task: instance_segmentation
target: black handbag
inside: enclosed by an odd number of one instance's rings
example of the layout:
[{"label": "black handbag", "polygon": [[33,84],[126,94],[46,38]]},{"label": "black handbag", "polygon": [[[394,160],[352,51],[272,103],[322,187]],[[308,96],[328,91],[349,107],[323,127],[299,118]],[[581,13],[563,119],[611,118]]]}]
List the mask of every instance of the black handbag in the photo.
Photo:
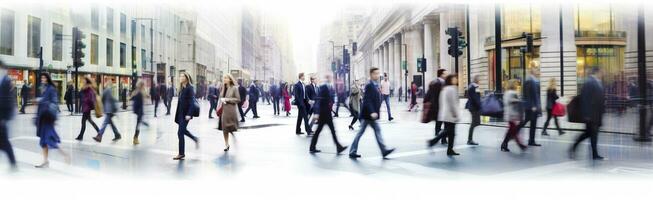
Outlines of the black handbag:
[{"label": "black handbag", "polygon": [[190,112],[190,116],[195,117],[199,117],[200,113],[200,107],[199,103],[195,97],[193,97],[193,98],[189,112]]},{"label": "black handbag", "polygon": [[576,96],[568,103],[567,108],[568,120],[569,122],[578,123],[583,123],[583,118],[580,106],[580,100],[579,96]]}]

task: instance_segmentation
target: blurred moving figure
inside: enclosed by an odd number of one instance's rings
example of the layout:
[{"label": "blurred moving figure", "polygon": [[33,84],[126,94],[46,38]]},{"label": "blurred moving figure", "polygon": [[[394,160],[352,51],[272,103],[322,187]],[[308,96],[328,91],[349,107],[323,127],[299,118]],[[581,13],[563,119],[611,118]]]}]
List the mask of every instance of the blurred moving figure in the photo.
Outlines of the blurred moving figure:
[{"label": "blurred moving figure", "polygon": [[337,149],[337,153],[339,154],[347,148],[346,146],[342,146],[338,141],[335,127],[333,123],[333,116],[331,115],[333,102],[334,98],[333,93],[333,87],[331,83],[331,75],[325,75],[325,83],[319,87],[317,96],[316,100],[318,101],[314,105],[314,113],[313,118],[317,120],[318,126],[313,137],[312,137],[309,149],[310,153],[317,153],[322,152],[316,148],[316,146],[318,141],[319,135],[324,127],[324,125],[328,125],[331,132],[332,137]]},{"label": "blurred moving figure", "polygon": [[413,81],[412,80],[410,90],[411,102],[408,111],[411,112],[411,111],[417,104],[417,86],[415,82]]},{"label": "blurred moving figure", "polygon": [[[430,103],[429,114],[430,118],[436,121],[435,126],[435,137],[437,138],[438,136],[443,134],[441,129],[443,122],[439,120],[440,93],[442,89],[446,84],[447,71],[444,69],[438,69],[437,74],[438,78],[430,82],[429,84],[427,93],[424,98],[424,103]],[[431,147],[438,143],[435,138],[428,142],[428,146]],[[443,144],[447,144],[447,140],[443,135],[441,143]]]},{"label": "blurred moving figure", "polygon": [[286,116],[289,116],[290,114],[291,108],[291,104],[290,99],[291,97],[289,92],[288,83],[283,83],[281,89],[282,87],[281,92],[284,99],[284,111],[286,112]]},{"label": "blurred moving figure", "polygon": [[238,89],[240,98],[240,102],[238,104],[238,108],[240,115],[241,119],[240,122],[245,122],[245,113],[244,113],[242,108],[247,99],[247,89],[243,86],[243,82],[242,79],[239,79],[238,82]]},{"label": "blurred moving figure", "polygon": [[605,103],[604,88],[600,79],[601,75],[601,71],[597,66],[596,68],[591,69],[589,75],[581,89],[580,96],[580,106],[583,118],[586,125],[584,133],[577,138],[570,151],[570,157],[575,158],[575,151],[579,143],[588,138],[590,139],[592,154],[592,158],[595,160],[602,160],[605,158],[598,154],[597,146],[598,140],[598,133],[599,129],[602,124],[602,118],[605,111]]},{"label": "blurred moving figure", "polygon": [[72,116],[73,112],[73,102],[75,94],[75,92],[72,84],[68,84],[67,87],[66,91],[64,95],[64,99],[68,110],[71,114]]},{"label": "blurred moving figure", "polygon": [[67,153],[60,149],[59,148],[60,139],[56,131],[54,126],[58,116],[58,99],[57,92],[54,86],[54,84],[50,76],[47,72],[42,72],[40,76],[42,94],[38,104],[36,121],[37,129],[37,135],[40,139],[39,144],[41,146],[43,153],[43,163],[34,167],[41,168],[48,168],[49,166],[48,154],[50,149],[57,149],[64,156],[66,163],[70,163],[70,158]]},{"label": "blurred moving figure", "polygon": [[169,102],[167,96],[167,87],[165,83],[163,84],[159,84],[157,88],[159,92],[159,95],[161,99],[163,102],[165,108],[167,109]]},{"label": "blurred moving figure", "polygon": [[166,115],[170,115],[171,106],[173,97],[174,97],[175,91],[174,86],[169,82],[168,82],[165,94],[166,94],[166,98],[168,103],[166,109]]},{"label": "blurred moving figure", "polygon": [[178,147],[179,152],[177,156],[172,159],[175,160],[183,160],[185,157],[185,136],[190,137],[195,143],[197,148],[199,148],[199,141],[197,137],[190,133],[187,129],[188,124],[192,118],[191,114],[191,110],[193,106],[195,99],[195,93],[194,89],[192,85],[192,80],[190,76],[186,73],[180,73],[180,92],[178,98],[177,106],[175,116],[175,121],[179,126],[177,134],[179,142]]},{"label": "blurred moving figure", "polygon": [[105,84],[105,88],[103,91],[101,96],[103,108],[104,113],[106,114],[98,135],[92,138],[97,142],[101,142],[103,134],[106,129],[108,125],[110,125],[114,134],[112,141],[116,141],[121,139],[121,135],[118,130],[115,124],[113,123],[112,119],[115,115],[118,109],[117,105],[117,101],[113,95],[113,81],[109,81]]},{"label": "blurred moving figure", "polygon": [[19,112],[22,114],[25,114],[25,107],[26,107],[29,100],[30,95],[30,91],[31,89],[26,79],[24,82],[23,80],[23,84],[20,91],[21,101],[21,107]]},{"label": "blurred moving figure", "polygon": [[159,91],[154,82],[153,81],[150,88],[150,92],[149,94],[153,104],[154,104],[154,117],[157,117],[157,112],[160,101],[160,95]]},{"label": "blurred moving figure", "polygon": [[471,122],[468,134],[468,138],[467,143],[469,145],[478,145],[478,143],[474,142],[473,137],[474,130],[480,123],[481,95],[477,90],[479,86],[480,80],[480,75],[475,75],[472,80],[474,81],[469,85],[467,90],[468,100],[465,107],[470,111],[471,115]]},{"label": "blurred moving figure", "polygon": [[350,93],[350,97],[349,102],[353,117],[352,121],[349,126],[349,130],[354,130],[353,126],[359,118],[360,113],[360,109],[362,94],[362,92],[359,85],[359,80],[355,80],[353,85],[351,86]]},{"label": "blurred moving figure", "polygon": [[557,129],[559,134],[559,135],[563,135],[564,133],[561,128],[558,121],[558,117],[553,115],[553,107],[556,103],[556,100],[560,97],[557,95],[556,82],[555,78],[551,78],[549,81],[547,91],[547,100],[546,104],[547,116],[546,122],[544,124],[542,132],[542,135],[549,135],[546,131],[548,127],[550,120],[553,118]]},{"label": "blurred moving figure", "polygon": [[270,87],[269,91],[271,96],[272,96],[272,103],[273,107],[274,115],[280,115],[280,108],[279,104],[281,96],[281,93],[279,85],[273,83]]},{"label": "blurred moving figure", "polygon": [[260,98],[260,90],[258,87],[258,80],[255,80],[249,87],[249,92],[248,90],[249,98],[249,102],[248,107],[244,113],[244,117],[251,110],[253,113],[253,117],[254,119],[259,118],[257,110],[257,104]]},{"label": "blurred moving figure", "polygon": [[133,102],[133,111],[137,116],[137,118],[135,132],[133,139],[133,144],[135,145],[140,144],[138,137],[140,133],[140,124],[142,124],[146,126],[150,125],[146,123],[143,118],[144,114],[144,101],[146,97],[145,91],[144,82],[143,82],[139,80],[136,84],[136,88],[135,89],[130,96],[130,100],[134,101]]},{"label": "blurred moving figure", "polygon": [[0,150],[5,152],[9,161],[10,165],[13,170],[17,168],[15,157],[12,146],[9,140],[8,125],[9,121],[13,119],[16,113],[16,100],[14,86],[11,79],[7,74],[5,67],[0,60]]},{"label": "blurred moving figure", "polygon": [[448,142],[447,155],[449,156],[460,155],[453,150],[454,141],[455,135],[455,129],[456,123],[460,120],[459,105],[459,99],[457,89],[458,80],[456,74],[451,74],[446,76],[445,83],[439,95],[438,108],[438,121],[444,123],[444,131],[431,141],[429,143],[430,147],[437,143],[441,138],[448,137]]},{"label": "blurred moving figure", "polygon": [[209,101],[210,105],[210,108],[208,112],[209,114],[209,119],[212,119],[213,117],[212,115],[214,110],[217,110],[217,105],[219,97],[219,91],[217,87],[216,86],[217,82],[214,84],[213,82],[209,81],[209,84],[207,97]]},{"label": "blurred moving figure", "polygon": [[84,77],[84,85],[81,91],[81,98],[82,114],[83,112],[81,123],[82,123],[79,135],[74,139],[79,141],[83,140],[83,136],[85,132],[86,126],[86,122],[88,121],[96,131],[99,134],[99,129],[95,122],[92,120],[91,111],[95,108],[96,100],[96,94],[94,86],[92,80],[88,77]]},{"label": "blurred moving figure", "polygon": [[524,106],[525,118],[518,127],[518,131],[522,129],[530,121],[528,146],[542,146],[535,142],[535,132],[537,128],[537,119],[541,113],[541,108],[540,83],[537,78],[539,75],[539,69],[533,65],[529,70],[529,74],[524,83],[523,91]]},{"label": "blurred moving figure", "polygon": [[388,113],[388,120],[391,121],[394,119],[391,114],[390,103],[390,98],[391,92],[389,80],[388,75],[387,73],[384,73],[383,79],[381,83],[381,88],[382,100],[385,101],[386,107],[386,109]]},{"label": "blurred moving figure", "polygon": [[508,81],[507,91],[503,94],[504,114],[504,120],[508,121],[509,127],[503,141],[501,145],[501,151],[508,152],[510,151],[507,146],[510,140],[514,139],[522,150],[525,150],[527,146],[523,144],[518,134],[519,132],[518,124],[522,119],[521,102],[518,95],[517,88],[519,84],[515,79]]},{"label": "blurred moving figure", "polygon": [[120,96],[122,103],[122,109],[125,110],[127,109],[128,90],[126,87],[123,87],[121,91],[120,92]]},{"label": "blurred moving figure", "polygon": [[313,110],[317,99],[317,95],[318,87],[316,81],[317,83],[317,78],[311,75],[310,80],[310,84],[305,87],[306,95],[308,99],[308,104],[307,108],[308,112],[308,115],[310,119],[309,127],[312,129],[313,126],[316,121],[315,119],[311,117],[315,111]]},{"label": "blurred moving figure", "polygon": [[222,113],[220,117],[221,128],[222,128],[225,145],[224,151],[229,151],[230,147],[229,142],[229,134],[237,131],[238,127],[238,115],[237,106],[241,99],[239,95],[238,88],[235,82],[235,79],[229,74],[223,75],[223,81],[224,85],[222,87],[220,102],[221,104]]},{"label": "blurred moving figure", "polygon": [[380,75],[379,68],[371,68],[369,74],[370,72],[370,80],[365,87],[365,95],[363,99],[360,116],[361,122],[361,128],[354,139],[349,152],[349,157],[355,159],[361,157],[361,155],[357,154],[358,144],[360,139],[364,133],[369,124],[374,130],[375,136],[383,157],[384,158],[390,154],[396,149],[387,149],[384,143],[381,133],[380,127],[377,122],[381,105],[381,94],[379,90],[379,83]]}]

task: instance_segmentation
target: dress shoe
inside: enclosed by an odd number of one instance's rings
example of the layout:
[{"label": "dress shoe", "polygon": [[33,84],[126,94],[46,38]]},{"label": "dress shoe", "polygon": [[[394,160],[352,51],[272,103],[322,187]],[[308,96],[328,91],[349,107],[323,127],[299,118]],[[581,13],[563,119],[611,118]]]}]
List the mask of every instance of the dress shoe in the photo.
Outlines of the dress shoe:
[{"label": "dress shoe", "polygon": [[438,143],[438,141],[434,139],[429,140],[427,142],[427,146],[430,148],[434,146]]},{"label": "dress shoe", "polygon": [[358,154],[349,154],[349,158],[356,159],[356,158],[360,158],[362,156]]},{"label": "dress shoe", "polygon": [[559,131],[559,135],[564,135],[566,133],[563,131]]},{"label": "dress shoe", "polygon": [[447,156],[455,156],[460,155],[460,154],[452,150],[448,150],[450,151],[447,151]]},{"label": "dress shoe", "polygon": [[318,153],[322,151],[317,149],[313,149],[308,151],[311,153]]},{"label": "dress shoe", "polygon": [[121,135],[119,134],[118,134],[111,140],[113,141],[117,141],[121,139]]},{"label": "dress shoe", "polygon": [[337,154],[339,154],[346,150],[348,147],[349,146],[343,146],[337,149]]},{"label": "dress shoe", "polygon": [[349,130],[354,130],[353,126],[351,125],[349,125]]},{"label": "dress shoe", "polygon": [[545,131],[544,131],[540,134],[544,136],[549,136],[549,134]]},{"label": "dress shoe", "polygon": [[83,139],[83,136],[79,136],[75,138],[75,140],[80,141],[84,140]]},{"label": "dress shoe", "polygon": [[477,145],[479,144],[471,140],[466,142],[468,143],[466,144],[471,145]]},{"label": "dress shoe", "polygon": [[528,143],[528,146],[538,146],[538,147],[542,145],[540,144],[539,144],[532,142],[534,143]]},{"label": "dress shoe", "polygon": [[296,135],[301,135],[305,133],[302,132],[297,132]]},{"label": "dress shoe", "polygon": [[241,119],[240,122],[245,122],[245,120],[243,119]]},{"label": "dress shoe", "polygon": [[393,149],[386,150],[382,155],[383,155],[383,158],[385,158],[390,154],[395,151],[394,147]]},{"label": "dress shoe", "polygon": [[605,158],[601,156],[597,155],[595,156],[593,156],[593,160],[605,160]]},{"label": "dress shoe", "polygon": [[101,138],[98,136],[94,137],[92,139],[99,143],[101,142]]},{"label": "dress shoe", "polygon": [[177,155],[177,156],[172,159],[174,160],[184,160],[185,156],[186,155]]},{"label": "dress shoe", "polygon": [[261,118],[259,116],[255,116],[253,117],[254,119]]},{"label": "dress shoe", "polygon": [[209,119],[213,119],[215,117],[209,116]]},{"label": "dress shoe", "polygon": [[391,121],[395,118],[391,117],[387,120]]},{"label": "dress shoe", "polygon": [[510,150],[506,147],[501,147],[501,151],[504,152],[510,152]]}]

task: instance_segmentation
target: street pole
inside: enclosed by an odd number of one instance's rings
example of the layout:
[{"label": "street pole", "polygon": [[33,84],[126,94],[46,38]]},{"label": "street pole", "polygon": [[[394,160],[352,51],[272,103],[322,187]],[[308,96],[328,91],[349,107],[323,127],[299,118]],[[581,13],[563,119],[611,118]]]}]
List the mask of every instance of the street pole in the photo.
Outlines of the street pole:
[{"label": "street pole", "polygon": [[647,86],[646,57],[645,23],[644,6],[640,5],[637,12],[638,16],[637,35],[637,49],[638,77],[639,91],[641,99],[639,107],[639,135],[635,138],[635,141],[646,142],[651,142],[651,138],[647,131],[647,126],[646,122],[648,102]]},{"label": "street pole", "polygon": [[[159,66],[155,67],[154,64],[153,55],[154,57],[153,50],[154,52],[153,43],[153,19],[150,19],[150,40],[151,38],[150,49],[150,70],[153,70],[154,72],[154,82],[157,83],[158,83],[158,67]],[[163,72],[165,73],[165,71]],[[165,74],[164,75],[165,78]],[[153,85],[152,87],[154,87]]]},{"label": "street pole", "polygon": [[560,57],[559,61],[560,69],[560,91],[561,95],[559,96],[564,96],[564,65],[563,60],[564,62],[563,41],[563,22],[562,7],[562,3],[559,7],[559,39]]},{"label": "street pole", "polygon": [[39,50],[39,69],[37,75],[38,78],[36,79],[35,88],[35,95],[36,97],[40,97],[39,87],[40,85],[40,78],[43,68],[44,63],[43,58],[43,47],[41,46]]},{"label": "street pole", "polygon": [[[407,102],[408,90],[408,86],[407,82],[408,77],[407,58],[407,44],[402,44],[403,47],[404,45],[404,63],[402,63],[403,67],[404,67],[405,73],[404,79],[405,83],[404,89],[405,93],[405,99],[404,97],[405,102]],[[405,66],[404,64],[405,62]]]},{"label": "street pole", "polygon": [[502,48],[501,41],[502,43],[501,36],[502,38],[501,28],[502,30],[501,21],[501,8],[500,4],[496,3],[494,11],[495,19],[494,26],[495,24],[495,49],[494,47],[495,52],[494,57],[495,55],[494,61],[495,59],[495,93],[497,94],[501,94],[502,92],[502,71],[501,58]]},{"label": "street pole", "polygon": [[467,52],[466,56],[467,64],[467,85],[471,84],[471,50],[470,46],[471,42],[470,31],[470,17],[469,13],[470,9],[469,10],[470,5],[468,4],[466,7],[466,34],[467,46],[466,48]]}]

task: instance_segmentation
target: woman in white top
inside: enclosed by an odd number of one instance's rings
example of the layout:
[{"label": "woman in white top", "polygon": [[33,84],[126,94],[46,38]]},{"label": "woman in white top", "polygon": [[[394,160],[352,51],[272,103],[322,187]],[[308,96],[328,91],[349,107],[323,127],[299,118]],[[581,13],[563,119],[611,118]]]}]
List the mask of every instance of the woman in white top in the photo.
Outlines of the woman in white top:
[{"label": "woman in white top", "polygon": [[510,151],[507,147],[509,141],[513,139],[517,142],[518,146],[523,150],[525,150],[527,146],[523,144],[521,140],[518,135],[519,131],[518,125],[522,118],[521,102],[519,98],[518,93],[516,90],[519,84],[516,80],[509,80],[507,90],[503,95],[504,113],[504,120],[508,121],[509,125],[509,128],[505,136],[501,146],[501,151],[508,152]]},{"label": "woman in white top", "polygon": [[438,120],[444,122],[444,127],[443,134],[439,134],[434,140],[436,144],[440,139],[446,136],[448,141],[447,155],[450,156],[460,155],[453,151],[453,147],[455,135],[455,124],[459,121],[460,117],[459,107],[458,84],[457,74],[449,74],[445,79],[445,85],[440,93],[439,100],[439,107]]}]

